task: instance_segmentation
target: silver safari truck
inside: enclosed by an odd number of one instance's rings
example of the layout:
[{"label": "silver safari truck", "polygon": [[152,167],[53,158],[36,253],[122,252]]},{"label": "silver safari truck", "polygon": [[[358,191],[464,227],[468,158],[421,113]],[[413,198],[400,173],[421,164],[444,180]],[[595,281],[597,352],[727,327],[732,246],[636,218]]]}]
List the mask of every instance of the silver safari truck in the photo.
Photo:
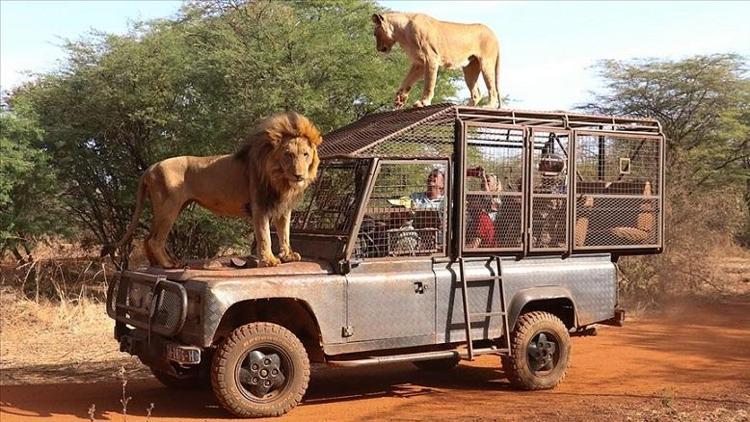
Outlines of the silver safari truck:
[{"label": "silver safari truck", "polygon": [[319,177],[293,215],[291,244],[305,259],[271,268],[239,268],[162,270],[157,267],[125,272],[109,287],[107,305],[122,350],[138,356],[166,386],[181,388],[210,384],[219,402],[234,415],[243,417],[280,416],[301,402],[308,384],[311,362],[346,367],[408,361],[425,370],[451,370],[461,360],[492,353],[514,387],[529,390],[553,388],[565,377],[571,352],[570,336],[590,332],[594,324],[622,324],[624,313],[618,307],[616,263],[621,255],[660,253],[663,246],[664,136],[655,120],[608,116],[485,109],[443,104],[423,108],[369,115],[324,137]]}]

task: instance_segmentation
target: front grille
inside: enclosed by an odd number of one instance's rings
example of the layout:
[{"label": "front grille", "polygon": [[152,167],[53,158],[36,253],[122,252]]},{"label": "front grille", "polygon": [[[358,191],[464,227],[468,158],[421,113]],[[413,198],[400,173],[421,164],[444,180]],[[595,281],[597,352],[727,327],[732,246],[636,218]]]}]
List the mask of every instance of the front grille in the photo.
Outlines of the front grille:
[{"label": "front grille", "polygon": [[182,297],[180,296],[178,291],[165,289],[158,300],[158,305],[153,320],[153,324],[173,329],[180,325],[180,318],[182,311]]},{"label": "front grille", "polygon": [[119,280],[111,285],[108,293],[107,310],[110,317],[118,321],[165,336],[174,336],[181,330],[185,320],[187,304],[187,295],[183,286],[178,283],[169,281],[160,276],[126,271],[122,273]]}]

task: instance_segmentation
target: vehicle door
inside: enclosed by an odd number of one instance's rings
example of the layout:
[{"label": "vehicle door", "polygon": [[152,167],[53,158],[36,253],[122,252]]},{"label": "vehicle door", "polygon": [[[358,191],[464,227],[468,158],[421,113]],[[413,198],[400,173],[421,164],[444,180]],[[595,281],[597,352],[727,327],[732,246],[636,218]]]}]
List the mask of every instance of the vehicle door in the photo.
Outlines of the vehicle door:
[{"label": "vehicle door", "polygon": [[447,161],[417,161],[381,160],[378,164],[356,228],[356,243],[352,248],[352,261],[356,263],[347,277],[347,318],[348,342],[369,342],[367,348],[389,347],[403,347],[435,343],[435,276],[432,264],[434,257],[446,257],[447,199],[449,195],[449,168]]}]

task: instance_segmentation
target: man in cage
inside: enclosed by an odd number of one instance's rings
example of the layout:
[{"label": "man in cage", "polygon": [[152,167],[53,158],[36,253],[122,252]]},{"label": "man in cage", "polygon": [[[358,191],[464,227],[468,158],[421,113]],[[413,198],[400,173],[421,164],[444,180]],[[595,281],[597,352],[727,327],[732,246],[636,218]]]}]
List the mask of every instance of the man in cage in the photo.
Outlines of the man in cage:
[{"label": "man in cage", "polygon": [[416,192],[411,195],[412,207],[416,209],[429,209],[442,210],[443,208],[445,193],[445,177],[443,167],[435,167],[429,174],[426,181],[426,189],[422,192]]},{"label": "man in cage", "polygon": [[443,239],[443,229],[445,197],[445,177],[444,168],[442,166],[433,168],[427,176],[425,190],[413,193],[408,197],[389,200],[389,204],[407,208],[409,212],[396,217],[402,222],[391,236],[391,240],[389,248],[390,254],[399,255],[419,255],[437,252],[442,249]]}]

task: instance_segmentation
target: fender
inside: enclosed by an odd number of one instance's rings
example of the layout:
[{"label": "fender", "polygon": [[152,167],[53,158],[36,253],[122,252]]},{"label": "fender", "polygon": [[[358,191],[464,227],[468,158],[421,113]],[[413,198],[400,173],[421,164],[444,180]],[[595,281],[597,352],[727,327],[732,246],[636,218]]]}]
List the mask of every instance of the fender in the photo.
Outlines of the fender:
[{"label": "fender", "polygon": [[574,325],[577,325],[578,318],[577,315],[577,306],[569,290],[563,287],[557,286],[540,286],[519,290],[513,296],[508,307],[508,321],[510,329],[512,330],[521,312],[526,305],[533,302],[537,302],[554,299],[567,299],[573,304],[574,318]]}]

